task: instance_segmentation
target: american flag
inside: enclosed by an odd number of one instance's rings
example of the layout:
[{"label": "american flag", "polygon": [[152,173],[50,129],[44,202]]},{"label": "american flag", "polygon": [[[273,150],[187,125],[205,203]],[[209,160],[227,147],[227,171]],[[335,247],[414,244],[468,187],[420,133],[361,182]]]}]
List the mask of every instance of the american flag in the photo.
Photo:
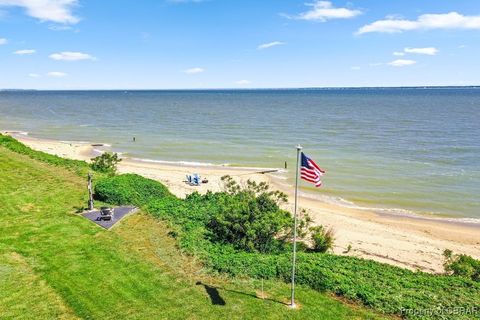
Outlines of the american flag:
[{"label": "american flag", "polygon": [[320,168],[313,160],[308,157],[302,152],[301,155],[301,178],[305,180],[315,184],[316,187],[320,187],[322,184],[320,177],[324,175],[325,171]]}]

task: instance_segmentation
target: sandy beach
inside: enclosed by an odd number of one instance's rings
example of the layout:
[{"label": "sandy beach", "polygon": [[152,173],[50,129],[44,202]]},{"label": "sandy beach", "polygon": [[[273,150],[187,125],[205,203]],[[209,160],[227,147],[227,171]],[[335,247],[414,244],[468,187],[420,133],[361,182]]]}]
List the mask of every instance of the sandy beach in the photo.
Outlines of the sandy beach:
[{"label": "sandy beach", "polygon": [[[388,215],[366,210],[356,209],[322,202],[300,195],[299,206],[307,211],[315,223],[333,227],[336,238],[334,252],[340,255],[348,255],[366,258],[414,270],[419,269],[428,272],[439,273],[443,272],[443,250],[449,249],[458,254],[462,253],[480,259],[480,225],[448,221],[434,218]],[[163,183],[179,198],[195,191],[203,193],[208,190],[217,191],[222,189],[221,177],[227,174],[242,182],[249,179],[268,182],[275,188],[285,192],[289,195],[288,209],[293,209],[293,189],[287,188],[273,175],[266,173],[260,173],[261,169],[212,166],[188,166],[144,161],[136,159],[124,158],[119,167],[119,173],[136,173]],[[88,160],[102,151],[109,150],[109,146],[84,142],[59,141],[35,138],[18,132],[6,132],[33,149],[73,159]],[[186,174],[197,173],[209,180],[208,184],[197,187],[187,185],[184,181]],[[347,252],[348,247],[352,248]]]}]

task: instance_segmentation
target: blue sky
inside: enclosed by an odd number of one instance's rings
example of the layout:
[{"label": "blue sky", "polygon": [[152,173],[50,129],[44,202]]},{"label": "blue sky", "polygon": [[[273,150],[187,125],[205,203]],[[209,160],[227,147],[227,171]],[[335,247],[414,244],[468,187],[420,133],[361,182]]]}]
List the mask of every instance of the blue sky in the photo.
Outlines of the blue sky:
[{"label": "blue sky", "polygon": [[381,0],[348,1],[240,0],[115,0],[0,0],[0,88],[65,89],[159,89],[182,88],[242,88],[441,85],[480,85],[480,2],[476,0],[385,1]]}]

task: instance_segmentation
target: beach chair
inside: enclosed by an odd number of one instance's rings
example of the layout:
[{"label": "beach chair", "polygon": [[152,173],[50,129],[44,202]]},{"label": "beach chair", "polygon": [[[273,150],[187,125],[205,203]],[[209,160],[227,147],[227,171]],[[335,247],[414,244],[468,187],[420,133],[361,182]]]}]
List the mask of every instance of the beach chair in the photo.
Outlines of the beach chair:
[{"label": "beach chair", "polygon": [[200,175],[199,175],[196,173],[194,173],[193,176],[193,184],[197,186],[200,186],[201,184],[201,179]]}]

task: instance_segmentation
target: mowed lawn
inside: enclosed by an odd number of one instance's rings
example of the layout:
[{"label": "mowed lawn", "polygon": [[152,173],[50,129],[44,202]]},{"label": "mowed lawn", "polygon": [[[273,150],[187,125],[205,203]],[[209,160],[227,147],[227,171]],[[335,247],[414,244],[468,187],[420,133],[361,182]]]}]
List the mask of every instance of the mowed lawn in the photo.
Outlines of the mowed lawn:
[{"label": "mowed lawn", "polygon": [[[199,263],[190,257],[184,256],[176,249],[175,240],[168,236],[168,230],[163,223],[141,213],[128,217],[110,231],[106,231],[76,214],[86,204],[85,180],[73,172],[33,160],[0,147],[0,319],[217,319],[221,318],[240,319],[381,319],[379,315],[360,307],[343,303],[331,296],[302,287],[298,287],[298,298],[301,308],[297,310],[289,310],[283,303],[287,301],[289,294],[289,285],[269,280],[263,284],[266,299],[257,298],[261,291],[261,282],[245,279],[224,279],[207,275]],[[219,295],[212,301],[212,292]]]}]

